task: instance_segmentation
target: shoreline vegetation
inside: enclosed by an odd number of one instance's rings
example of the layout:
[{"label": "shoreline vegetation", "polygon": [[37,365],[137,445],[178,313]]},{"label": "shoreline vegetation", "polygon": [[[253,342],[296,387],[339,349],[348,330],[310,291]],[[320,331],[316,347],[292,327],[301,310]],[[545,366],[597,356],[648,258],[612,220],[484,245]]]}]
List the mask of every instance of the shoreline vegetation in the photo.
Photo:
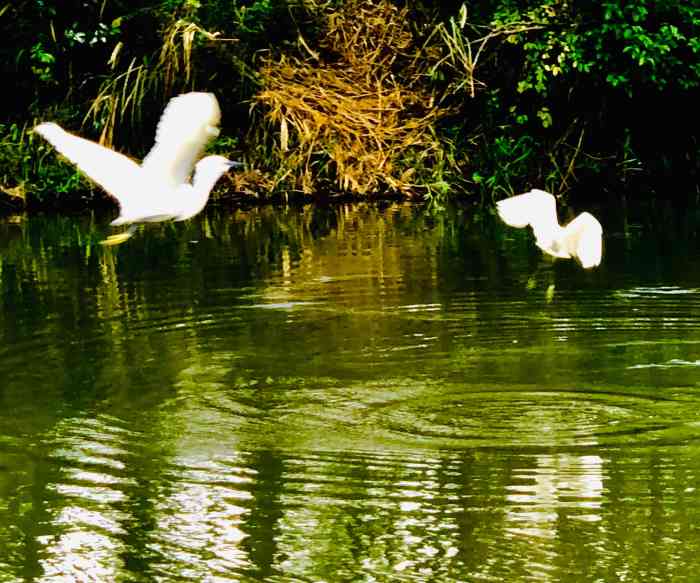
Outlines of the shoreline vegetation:
[{"label": "shoreline vegetation", "polygon": [[294,198],[359,200],[388,197],[424,201],[439,207],[449,200],[491,202],[536,186],[570,199],[613,198],[643,191],[655,197],[698,196],[697,104],[700,96],[700,5],[658,0],[588,2],[579,0],[464,2],[321,0],[170,0],[143,3],[138,9],[122,0],[27,0],[0,6],[0,24],[4,35],[2,68],[12,85],[0,131],[0,208],[83,208],[100,206],[108,197],[56,154],[31,128],[40,121],[56,121],[69,130],[139,158],[149,149],[159,113],[170,96],[192,90],[215,92],[223,109],[222,132],[210,151],[246,161],[244,170],[235,172],[218,189],[219,195],[249,202]]}]

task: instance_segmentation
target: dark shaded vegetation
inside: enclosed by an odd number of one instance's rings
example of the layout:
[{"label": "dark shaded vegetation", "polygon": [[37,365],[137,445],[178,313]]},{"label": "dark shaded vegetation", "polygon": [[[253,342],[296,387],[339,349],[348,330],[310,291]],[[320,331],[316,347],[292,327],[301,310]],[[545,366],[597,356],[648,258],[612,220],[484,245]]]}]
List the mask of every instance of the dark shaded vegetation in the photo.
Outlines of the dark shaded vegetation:
[{"label": "dark shaded vegetation", "polygon": [[66,127],[140,158],[150,146],[158,116],[169,96],[189,90],[214,91],[223,109],[223,133],[211,149],[245,159],[248,168],[222,187],[252,198],[266,198],[279,193],[374,195],[396,194],[440,203],[448,197],[500,198],[536,185],[559,194],[583,192],[617,193],[647,191],[661,197],[698,192],[697,108],[700,80],[700,4],[658,0],[592,2],[534,0],[460,3],[367,1],[173,0],[135,4],[118,0],[26,0],[0,7],[2,73],[10,85],[0,132],[0,205],[90,204],[105,197],[29,130],[39,120],[54,119]]}]

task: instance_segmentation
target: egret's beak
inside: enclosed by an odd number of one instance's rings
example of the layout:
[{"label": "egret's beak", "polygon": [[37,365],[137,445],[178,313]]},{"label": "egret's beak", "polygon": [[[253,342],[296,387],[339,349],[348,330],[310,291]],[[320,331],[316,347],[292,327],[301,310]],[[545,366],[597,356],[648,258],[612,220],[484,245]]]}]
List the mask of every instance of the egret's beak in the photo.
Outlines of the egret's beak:
[{"label": "egret's beak", "polygon": [[240,161],[229,161],[229,170],[234,169],[240,169],[244,167],[244,163]]}]

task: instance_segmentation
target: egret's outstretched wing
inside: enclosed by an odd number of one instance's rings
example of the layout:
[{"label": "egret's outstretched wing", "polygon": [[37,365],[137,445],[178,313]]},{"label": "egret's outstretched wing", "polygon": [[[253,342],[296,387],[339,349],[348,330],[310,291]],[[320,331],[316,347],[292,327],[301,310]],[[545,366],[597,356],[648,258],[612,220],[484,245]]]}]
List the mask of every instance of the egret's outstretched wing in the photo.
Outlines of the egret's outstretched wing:
[{"label": "egret's outstretched wing", "polygon": [[235,164],[220,156],[210,156],[201,161],[196,171],[193,183],[188,182],[195,163],[210,140],[218,134],[220,111],[217,100],[212,93],[189,93],[172,99],[164,111],[157,130],[156,143],[142,165],[101,145],[68,133],[54,123],[42,123],[34,129],[89,177],[101,186],[120,203],[120,215],[111,223],[115,225],[172,220],[184,220],[197,214],[205,206],[215,182]]},{"label": "egret's outstretched wing", "polygon": [[553,195],[544,191],[534,189],[529,192],[499,201],[497,205],[498,214],[503,221],[510,226],[521,228],[531,225],[534,227],[538,225],[547,226],[558,225],[556,210],[556,201]]},{"label": "egret's outstretched wing", "polygon": [[564,228],[559,225],[556,210],[556,198],[551,194],[535,188],[527,193],[497,202],[497,208],[500,218],[510,226],[522,228],[530,225],[535,236],[537,246],[546,253],[555,257],[563,258],[576,257],[584,268],[594,267],[600,264],[602,257],[602,227],[594,216],[586,212],[580,214]]},{"label": "egret's outstretched wing", "polygon": [[167,105],[157,127],[155,144],[143,161],[142,168],[157,180],[176,186],[188,181],[196,161],[200,157],[209,141],[218,135],[221,113],[216,97],[210,93],[194,92],[174,97]]},{"label": "egret's outstretched wing", "polygon": [[55,123],[47,122],[34,127],[34,131],[38,133],[54,146],[56,150],[77,166],[77,168],[115,198],[122,205],[137,196],[138,188],[143,186],[140,179],[141,171],[139,165],[129,158],[89,140],[74,135],[64,130]]},{"label": "egret's outstretched wing", "polygon": [[591,268],[599,265],[602,258],[602,227],[600,223],[594,216],[587,212],[583,212],[568,224],[564,229],[567,246],[571,254],[577,257],[584,268]]}]

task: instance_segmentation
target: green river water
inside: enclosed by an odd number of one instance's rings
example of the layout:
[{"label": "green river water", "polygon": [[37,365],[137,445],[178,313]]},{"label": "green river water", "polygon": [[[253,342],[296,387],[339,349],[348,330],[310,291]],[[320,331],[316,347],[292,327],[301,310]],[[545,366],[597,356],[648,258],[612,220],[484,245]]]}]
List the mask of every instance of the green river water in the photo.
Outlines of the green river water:
[{"label": "green river water", "polygon": [[212,207],[191,222],[149,226],[119,247],[98,244],[109,232],[109,216],[11,216],[0,219],[0,582],[9,581],[466,581],[545,581],[700,581],[700,251],[697,214],[654,209],[632,218],[619,213],[601,217],[606,233],[602,267],[587,272],[572,261],[543,258],[528,232],[505,227],[490,214],[456,206],[436,215],[416,206],[394,203],[228,209]]}]

